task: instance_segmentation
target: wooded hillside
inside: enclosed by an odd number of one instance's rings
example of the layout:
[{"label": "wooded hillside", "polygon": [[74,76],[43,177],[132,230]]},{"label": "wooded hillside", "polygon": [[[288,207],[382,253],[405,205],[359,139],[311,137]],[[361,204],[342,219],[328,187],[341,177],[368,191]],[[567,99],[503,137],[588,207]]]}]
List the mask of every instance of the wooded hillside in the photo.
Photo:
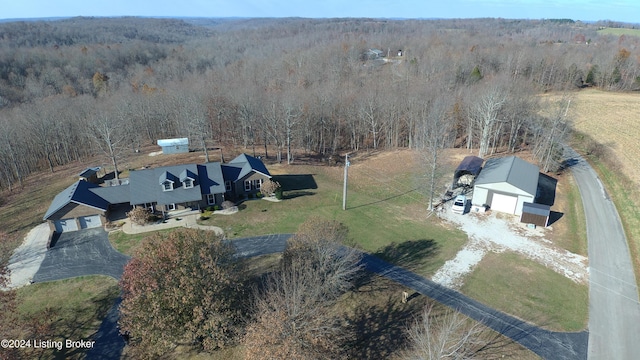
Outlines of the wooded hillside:
[{"label": "wooded hillside", "polygon": [[[476,148],[482,157],[498,148],[507,152],[530,146],[545,168],[553,168],[556,145],[571,124],[566,115],[570,97],[559,103],[545,103],[534,95],[549,91],[569,91],[588,86],[609,90],[637,90],[640,86],[640,37],[598,34],[599,25],[569,21],[484,19],[470,20],[282,19],[216,19],[72,18],[67,20],[0,23],[0,188],[12,188],[30,173],[105,153],[104,165],[116,165],[120,156],[164,137],[190,137],[192,147],[240,145],[264,154],[268,144],[279,150],[265,155],[284,161],[295,161],[292,148],[329,155],[344,150],[426,146],[429,135],[443,139],[440,145]],[[436,119],[449,130],[445,133],[428,128]]]}]

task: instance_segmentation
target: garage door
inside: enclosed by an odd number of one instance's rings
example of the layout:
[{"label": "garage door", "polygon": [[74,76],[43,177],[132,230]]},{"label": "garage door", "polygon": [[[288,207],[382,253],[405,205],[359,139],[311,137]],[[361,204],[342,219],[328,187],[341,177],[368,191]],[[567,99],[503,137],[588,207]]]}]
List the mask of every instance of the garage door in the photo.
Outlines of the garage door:
[{"label": "garage door", "polygon": [[492,210],[513,214],[515,213],[517,202],[517,197],[506,195],[494,193],[492,198],[492,202],[490,206]]},{"label": "garage door", "polygon": [[55,227],[55,231],[59,233],[66,231],[77,231],[78,229],[76,221],[74,218],[70,218],[72,219],[64,219],[58,220],[54,222]]},{"label": "garage door", "polygon": [[89,216],[79,217],[78,219],[80,224],[80,228],[83,229],[90,228],[94,228],[102,226],[100,215],[91,215],[93,216]]}]

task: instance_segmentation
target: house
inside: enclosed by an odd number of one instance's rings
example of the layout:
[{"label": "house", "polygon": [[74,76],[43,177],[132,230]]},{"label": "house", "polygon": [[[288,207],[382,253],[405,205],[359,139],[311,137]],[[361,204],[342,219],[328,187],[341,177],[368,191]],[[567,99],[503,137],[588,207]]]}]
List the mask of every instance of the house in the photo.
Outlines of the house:
[{"label": "house", "polygon": [[271,175],[261,160],[246,154],[242,154],[226,164],[215,162],[200,164],[183,164],[131,171],[128,181],[109,186],[100,186],[86,180],[79,180],[56,196],[52,202],[43,219],[49,221],[51,229],[57,232],[70,231],[105,225],[110,210],[117,206],[142,207],[154,212],[166,213],[177,210],[199,210],[208,206],[220,205],[225,199],[240,199],[260,191],[261,186]]},{"label": "house", "polygon": [[509,157],[497,158],[488,160],[475,181],[472,203],[475,206],[488,206],[493,210],[511,214],[522,215],[524,202],[533,203],[535,199],[538,185],[539,169],[538,167],[514,156]]},{"label": "house", "polygon": [[271,179],[271,175],[261,160],[246,154],[242,154],[230,161],[231,162],[221,165],[225,182],[225,190],[228,196],[235,199],[243,197],[249,194],[254,194],[260,191],[262,184],[267,180]]},{"label": "house", "polygon": [[163,154],[168,154],[189,153],[189,143],[188,138],[174,138],[172,139],[161,139],[157,140],[157,145],[161,147]]}]

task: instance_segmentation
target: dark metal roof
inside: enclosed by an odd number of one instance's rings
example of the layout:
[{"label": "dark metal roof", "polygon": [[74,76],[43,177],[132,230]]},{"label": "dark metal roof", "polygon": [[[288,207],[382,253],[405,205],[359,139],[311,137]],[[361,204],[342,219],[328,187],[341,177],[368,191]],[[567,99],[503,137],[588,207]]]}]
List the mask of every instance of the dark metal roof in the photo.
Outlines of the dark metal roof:
[{"label": "dark metal roof", "polygon": [[236,181],[244,177],[252,171],[260,173],[270,178],[272,177],[264,164],[261,160],[251,156],[243,153],[229,162],[227,165],[232,167],[241,168],[239,173],[234,179],[226,178],[229,180]]},{"label": "dark metal roof", "polygon": [[42,220],[46,220],[69,203],[74,203],[105,211],[107,210],[109,203],[104,199],[89,190],[90,189],[98,187],[98,185],[82,180],[79,180],[61,192],[55,197]]},{"label": "dark metal roof", "polygon": [[477,176],[480,173],[484,159],[476,156],[466,156],[461,162],[457,168],[456,173],[460,172],[472,174]]},{"label": "dark metal roof", "polygon": [[548,205],[534,203],[524,202],[523,205],[523,213],[527,213],[536,215],[545,216],[545,217],[550,215],[550,206]]},{"label": "dark metal roof", "polygon": [[507,157],[488,159],[476,180],[475,185],[489,184],[505,182],[518,188],[533,196],[536,196],[538,181],[539,171],[538,167],[519,158],[514,156]]}]

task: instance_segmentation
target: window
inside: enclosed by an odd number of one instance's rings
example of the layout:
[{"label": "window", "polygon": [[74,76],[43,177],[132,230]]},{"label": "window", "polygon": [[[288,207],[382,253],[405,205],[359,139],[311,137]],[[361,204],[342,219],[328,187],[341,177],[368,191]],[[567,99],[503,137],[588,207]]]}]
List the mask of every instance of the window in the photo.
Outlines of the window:
[{"label": "window", "polygon": [[176,210],[176,206],[175,203],[171,203],[173,204],[169,204],[165,205],[166,212],[167,211],[171,211]]},{"label": "window", "polygon": [[162,183],[163,189],[163,191],[172,191],[173,189],[173,182],[170,181],[166,181]]},{"label": "window", "polygon": [[189,178],[186,178],[183,182],[183,184],[184,188],[188,189],[189,188],[193,188],[193,180]]},{"label": "window", "polygon": [[215,198],[215,194],[207,194],[207,204],[210,205],[214,205],[216,202]]},{"label": "window", "polygon": [[225,181],[225,188],[226,192],[231,192],[232,190],[232,185],[231,181]]},{"label": "window", "polygon": [[244,185],[245,191],[251,191],[251,181],[249,180],[245,180]]},{"label": "window", "polygon": [[261,185],[263,181],[263,179],[256,179],[258,180],[254,180],[254,187],[259,190],[261,189]]}]

